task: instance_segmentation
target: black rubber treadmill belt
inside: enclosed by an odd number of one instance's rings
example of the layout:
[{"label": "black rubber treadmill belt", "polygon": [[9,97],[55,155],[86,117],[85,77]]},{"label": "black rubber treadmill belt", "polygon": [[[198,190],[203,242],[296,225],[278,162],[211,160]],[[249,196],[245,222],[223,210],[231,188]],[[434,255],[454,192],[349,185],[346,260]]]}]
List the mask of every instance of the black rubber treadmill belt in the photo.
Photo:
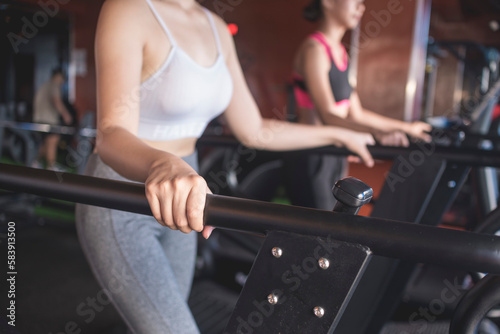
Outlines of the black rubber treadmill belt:
[{"label": "black rubber treadmill belt", "polygon": [[189,300],[189,305],[200,330],[200,334],[222,334],[227,323],[236,304],[239,294],[220,285],[211,281],[204,280],[194,282]]}]

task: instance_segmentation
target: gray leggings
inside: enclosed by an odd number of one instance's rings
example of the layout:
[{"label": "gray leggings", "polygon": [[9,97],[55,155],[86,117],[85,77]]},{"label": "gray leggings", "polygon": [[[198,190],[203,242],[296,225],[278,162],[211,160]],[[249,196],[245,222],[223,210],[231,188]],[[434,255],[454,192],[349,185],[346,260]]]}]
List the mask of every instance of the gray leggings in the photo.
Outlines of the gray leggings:
[{"label": "gray leggings", "polygon": [[[185,234],[162,226],[152,217],[85,205],[76,205],[76,225],[81,245],[94,274],[103,289],[107,292],[116,308],[126,323],[130,331],[137,334],[195,334],[199,332],[187,303],[193,277],[196,251],[196,233]],[[98,155],[93,154],[89,160],[86,171],[87,175],[115,180],[128,181],[102,162]],[[197,170],[196,153],[183,159]]]}]

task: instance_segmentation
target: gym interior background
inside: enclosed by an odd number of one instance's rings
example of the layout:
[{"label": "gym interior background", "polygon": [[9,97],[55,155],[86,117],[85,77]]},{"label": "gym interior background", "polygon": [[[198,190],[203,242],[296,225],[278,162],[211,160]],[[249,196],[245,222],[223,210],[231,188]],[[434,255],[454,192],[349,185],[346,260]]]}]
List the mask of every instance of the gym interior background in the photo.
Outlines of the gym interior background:
[{"label": "gym interior background", "polygon": [[[421,1],[391,0],[373,0],[369,2],[355,39],[348,35],[344,42],[351,54],[352,66],[351,81],[356,82],[360,97],[365,107],[395,118],[409,120],[429,116],[454,115],[469,104],[477,101],[485,63],[484,47],[498,49],[500,43],[498,26],[499,15],[497,1],[449,0]],[[22,1],[1,1],[0,30],[2,34],[0,60],[0,108],[15,114],[16,121],[31,121],[33,94],[53,68],[59,64],[68,72],[68,82],[65,87],[68,104],[76,115],[75,120],[81,120],[85,113],[95,113],[96,105],[94,47],[93,42],[98,14],[102,1],[67,0]],[[293,113],[293,103],[290,99],[289,88],[292,59],[298,45],[316,26],[301,18],[302,8],[307,1],[266,0],[202,0],[202,4],[239,28],[234,40],[247,81],[264,117],[284,118]],[[368,181],[377,193],[383,177]],[[363,167],[355,164],[352,174],[364,174]],[[427,52],[427,43],[433,41],[439,42]],[[476,43],[478,48],[472,47],[466,43]],[[385,170],[387,165],[376,165]],[[463,56],[465,61],[458,60]]]},{"label": "gym interior background", "polygon": [[[500,41],[500,3],[496,0],[370,0],[359,28],[347,36],[344,42],[351,56],[353,67],[350,79],[355,81],[364,107],[395,118],[408,120],[442,116],[451,117],[465,116],[488,90],[498,76]],[[64,97],[75,117],[75,127],[87,115],[94,115],[96,108],[94,42],[95,27],[102,0],[0,0],[0,119],[18,122],[31,122],[34,94],[54,67],[61,65],[66,71],[68,80],[64,87]],[[19,272],[25,273],[19,279],[19,302],[25,304],[18,316],[18,333],[80,333],[121,333],[123,327],[116,312],[108,305],[98,305],[93,309],[97,319],[90,321],[76,311],[83,301],[85,310],[91,310],[87,297],[98,296],[100,290],[92,277],[79,249],[71,222],[72,205],[26,196],[20,196],[6,202],[12,215],[1,220],[15,219],[18,224],[27,226],[19,244]],[[290,78],[293,56],[300,42],[316,28],[301,18],[301,12],[307,0],[200,0],[202,4],[239,28],[234,37],[238,53],[247,81],[264,117],[287,119],[293,115],[293,103],[290,99]],[[361,179],[374,188],[376,198],[392,162],[379,161],[372,172],[357,164],[351,164],[349,174]],[[19,157],[9,155],[10,142],[3,141],[2,161],[22,164]],[[464,228],[463,215],[449,212],[447,218],[453,228]],[[61,151],[79,151],[74,137],[66,137]],[[212,134],[227,131],[221,120],[206,132]],[[369,215],[371,209],[368,205],[360,214]],[[229,292],[229,305],[234,300]],[[476,214],[468,212],[464,216]]]}]

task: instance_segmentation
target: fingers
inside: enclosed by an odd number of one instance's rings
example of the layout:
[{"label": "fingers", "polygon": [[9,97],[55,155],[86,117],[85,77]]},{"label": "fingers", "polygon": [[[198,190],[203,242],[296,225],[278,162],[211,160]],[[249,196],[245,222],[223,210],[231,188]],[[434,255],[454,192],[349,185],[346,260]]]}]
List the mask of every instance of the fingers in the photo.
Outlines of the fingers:
[{"label": "fingers", "polygon": [[366,147],[367,146],[363,147],[359,150],[358,154],[367,167],[371,167],[370,168],[374,166],[374,160],[373,158]]},{"label": "fingers", "polygon": [[150,206],[151,211],[153,216],[158,222],[160,224],[164,226],[166,226],[163,222],[161,213],[160,202],[157,197],[155,192],[146,185],[146,197]]},{"label": "fingers", "polygon": [[432,131],[432,127],[431,124],[423,122],[419,122],[422,124],[423,124],[423,130],[426,132],[430,132]]},{"label": "fingers", "polygon": [[359,134],[358,136],[353,138],[354,140],[348,146],[349,149],[357,154],[361,159],[367,167],[373,167],[374,163],[373,158],[368,150],[367,146],[375,144],[375,140],[372,135],[368,134]]},{"label": "fingers", "polygon": [[408,138],[406,134],[401,132],[398,132],[400,138],[399,145],[403,146],[404,147],[408,147],[410,143]]},{"label": "fingers", "polygon": [[376,141],[372,135],[368,134],[367,133],[366,145],[368,145],[372,146],[376,144]]},{"label": "fingers", "polygon": [[198,176],[196,176],[191,180],[193,185],[190,192],[186,202],[186,211],[185,211],[189,227],[193,230],[200,232],[203,230],[203,215],[205,206],[207,185],[204,179]]},{"label": "fingers", "polygon": [[430,124],[422,122],[414,122],[416,123],[412,123],[413,128],[413,134],[409,134],[416,138],[422,140],[426,142],[431,142],[432,138],[430,134],[428,134],[432,131],[432,127]]},{"label": "fingers", "polygon": [[379,134],[377,135],[377,139],[379,144],[385,146],[401,146],[405,147],[409,146],[409,140],[407,136],[404,132],[400,131],[391,131],[393,132]]},{"label": "fingers", "polygon": [[162,225],[170,228],[176,230],[177,228],[172,217],[172,211],[171,206],[172,199],[169,199],[165,196],[171,193],[165,186],[151,182],[146,182],[146,197],[150,206],[150,208],[154,218]]},{"label": "fingers", "polygon": [[397,131],[393,133],[394,138],[394,142],[392,144],[393,146],[397,146],[408,147],[410,143],[409,144],[409,140],[406,134],[402,132],[398,131]]},{"label": "fingers", "polygon": [[351,155],[347,157],[347,161],[350,163],[360,163],[363,161],[359,158],[361,157]]},{"label": "fingers", "polygon": [[166,226],[174,230],[179,230],[185,233],[189,233],[193,230],[200,232],[203,230],[203,215],[208,187],[204,179],[196,174],[191,174],[165,181],[148,181],[146,184],[146,195],[152,212],[154,217],[161,225]]},{"label": "fingers", "polygon": [[[173,196],[173,200],[170,202],[167,196],[167,201],[171,203],[170,212],[164,211],[164,217],[171,213],[173,221],[172,222],[175,227],[179,230],[184,233],[189,233],[192,229],[190,228],[187,216],[187,200],[189,197],[189,192],[185,192],[188,190],[183,189],[183,180],[175,180],[172,182],[174,185],[174,189],[172,189]],[[166,208],[168,206],[167,202]]]},{"label": "fingers", "polygon": [[426,133],[422,133],[422,135],[421,139],[428,143],[432,141],[432,136],[430,134]]}]

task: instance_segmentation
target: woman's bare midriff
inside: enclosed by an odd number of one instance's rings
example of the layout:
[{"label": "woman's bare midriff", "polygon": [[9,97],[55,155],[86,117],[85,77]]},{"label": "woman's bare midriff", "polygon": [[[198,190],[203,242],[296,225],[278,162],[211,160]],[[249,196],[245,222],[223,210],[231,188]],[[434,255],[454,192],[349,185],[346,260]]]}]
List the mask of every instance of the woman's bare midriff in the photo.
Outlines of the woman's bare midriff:
[{"label": "woman's bare midriff", "polygon": [[197,138],[183,138],[178,140],[166,141],[151,141],[142,139],[145,143],[154,148],[160,150],[170,153],[179,157],[183,157],[188,156],[194,153],[196,144]]}]

